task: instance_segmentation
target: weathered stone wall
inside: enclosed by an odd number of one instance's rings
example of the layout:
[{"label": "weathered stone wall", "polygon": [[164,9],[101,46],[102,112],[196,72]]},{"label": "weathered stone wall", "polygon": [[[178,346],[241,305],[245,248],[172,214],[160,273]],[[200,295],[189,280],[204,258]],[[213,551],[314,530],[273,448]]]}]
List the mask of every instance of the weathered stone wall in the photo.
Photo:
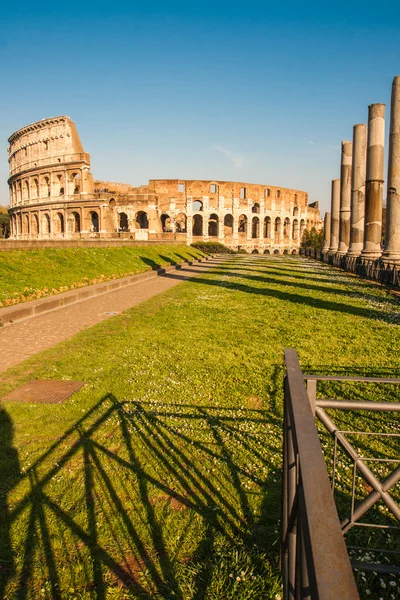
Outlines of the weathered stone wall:
[{"label": "weathered stone wall", "polygon": [[240,247],[250,251],[268,252],[297,251],[304,228],[320,227],[318,203],[308,206],[308,194],[302,191],[273,186],[240,182],[181,180],[150,180],[148,185],[139,187],[93,179],[90,170],[90,155],[85,153],[74,124],[68,117],[61,116],[31,124],[12,134],[9,139],[11,239],[16,240],[51,240],[123,237],[145,242],[155,236],[167,239],[183,239],[188,243],[200,240],[215,240],[235,249]]}]

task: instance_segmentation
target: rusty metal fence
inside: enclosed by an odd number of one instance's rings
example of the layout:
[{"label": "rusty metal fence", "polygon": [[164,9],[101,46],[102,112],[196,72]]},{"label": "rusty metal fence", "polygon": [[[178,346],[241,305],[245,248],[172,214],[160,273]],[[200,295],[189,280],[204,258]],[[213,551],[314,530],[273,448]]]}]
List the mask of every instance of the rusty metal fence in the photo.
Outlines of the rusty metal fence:
[{"label": "rusty metal fence", "polygon": [[[281,540],[281,564],[285,599],[317,599],[339,598],[353,600],[359,598],[352,570],[357,569],[385,574],[400,574],[400,567],[395,565],[350,561],[344,536],[353,527],[365,527],[374,529],[400,529],[395,525],[383,525],[361,522],[361,517],[381,499],[396,524],[400,519],[400,507],[389,491],[400,481],[400,459],[363,457],[349,440],[350,435],[372,435],[371,432],[341,430],[326,411],[330,409],[349,411],[400,412],[400,403],[351,400],[319,399],[316,394],[318,381],[346,381],[381,384],[390,383],[400,384],[400,379],[314,375],[307,375],[302,373],[296,352],[291,349],[285,349],[286,375],[284,385],[284,418]],[[349,513],[340,522],[334,498],[338,451],[340,447],[353,464],[353,472]],[[330,481],[321,445],[316,417],[333,439],[332,473]],[[368,465],[373,461],[380,461],[388,464],[397,463],[397,467],[381,481],[376,476]],[[363,478],[369,491],[357,505],[355,490],[356,474]],[[391,432],[372,434],[400,439],[400,433]]]}]

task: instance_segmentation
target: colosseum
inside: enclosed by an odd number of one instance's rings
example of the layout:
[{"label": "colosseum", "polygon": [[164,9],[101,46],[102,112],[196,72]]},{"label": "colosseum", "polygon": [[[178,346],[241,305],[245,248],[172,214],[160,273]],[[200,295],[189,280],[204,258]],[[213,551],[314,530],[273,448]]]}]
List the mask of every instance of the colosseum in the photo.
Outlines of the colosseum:
[{"label": "colosseum", "polygon": [[10,136],[8,149],[11,229],[11,239],[28,239],[124,238],[135,240],[175,240],[188,243],[203,240],[220,242],[233,249],[243,249],[248,252],[281,253],[297,253],[304,228],[320,227],[318,202],[308,205],[308,194],[302,191],[273,186],[240,182],[168,179],[153,179],[147,184],[139,187],[93,179],[90,169],[90,155],[84,151],[75,125],[67,115],[43,120],[24,127]]}]

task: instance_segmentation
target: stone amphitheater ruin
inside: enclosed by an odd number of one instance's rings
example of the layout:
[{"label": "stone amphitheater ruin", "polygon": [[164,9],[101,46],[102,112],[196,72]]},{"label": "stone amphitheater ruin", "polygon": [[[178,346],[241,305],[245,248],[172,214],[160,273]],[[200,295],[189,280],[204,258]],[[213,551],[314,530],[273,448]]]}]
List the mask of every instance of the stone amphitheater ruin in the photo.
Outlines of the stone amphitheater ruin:
[{"label": "stone amphitheater ruin", "polygon": [[271,253],[294,253],[298,251],[304,228],[321,227],[318,203],[308,205],[308,195],[303,191],[273,186],[251,184],[240,182],[169,179],[151,179],[147,185],[138,187],[93,179],[90,169],[90,155],[84,151],[75,125],[67,115],[42,120],[24,127],[10,136],[8,149],[11,229],[11,239],[18,240],[71,239],[84,238],[116,238],[138,240],[175,240],[187,243],[203,240],[220,242],[233,249],[242,248],[248,252]]}]

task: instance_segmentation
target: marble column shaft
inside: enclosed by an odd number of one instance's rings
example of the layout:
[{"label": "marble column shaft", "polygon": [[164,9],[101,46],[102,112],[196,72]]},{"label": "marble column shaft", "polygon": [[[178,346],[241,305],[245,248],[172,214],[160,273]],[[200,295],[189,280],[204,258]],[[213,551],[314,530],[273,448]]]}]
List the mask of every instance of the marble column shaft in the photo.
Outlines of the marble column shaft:
[{"label": "marble column shaft", "polygon": [[341,180],[337,179],[332,180],[331,197],[331,220],[330,243],[329,252],[333,254],[337,252],[339,240],[339,222],[340,200],[340,181]]},{"label": "marble column shaft", "polygon": [[352,163],[352,142],[348,141],[342,141],[341,148],[341,165],[340,188],[340,207],[339,230],[339,239],[338,254],[346,254],[350,243],[350,224],[351,202],[351,185]]},{"label": "marble column shaft", "polygon": [[384,178],[384,162],[385,104],[373,104],[368,107],[368,130],[365,205],[364,243],[361,257],[375,259],[381,257],[382,213],[382,202]]},{"label": "marble column shaft", "polygon": [[363,248],[364,236],[365,193],[366,167],[367,129],[367,124],[358,124],[353,126],[353,149],[352,172],[351,199],[350,238],[350,246],[348,252],[348,256],[359,256]]},{"label": "marble column shaft", "polygon": [[389,144],[388,176],[387,195],[386,231],[385,240],[385,249],[383,255],[384,260],[390,262],[400,263],[400,76],[396,76],[393,80],[391,102],[390,131]]},{"label": "marble column shaft", "polygon": [[330,242],[331,228],[331,214],[328,212],[325,213],[324,222],[324,245],[322,249],[322,252],[326,253],[329,249]]}]

